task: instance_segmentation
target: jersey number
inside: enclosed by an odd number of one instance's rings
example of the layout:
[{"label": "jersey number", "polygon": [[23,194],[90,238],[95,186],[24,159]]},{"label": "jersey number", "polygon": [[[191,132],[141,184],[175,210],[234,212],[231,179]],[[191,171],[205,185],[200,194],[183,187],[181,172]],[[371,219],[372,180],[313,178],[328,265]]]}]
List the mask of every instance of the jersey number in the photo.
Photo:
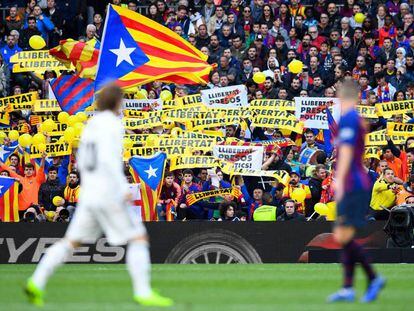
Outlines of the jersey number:
[{"label": "jersey number", "polygon": [[97,163],[97,152],[95,143],[87,143],[85,147],[86,151],[86,163],[85,167],[87,171],[93,171],[96,169]]}]

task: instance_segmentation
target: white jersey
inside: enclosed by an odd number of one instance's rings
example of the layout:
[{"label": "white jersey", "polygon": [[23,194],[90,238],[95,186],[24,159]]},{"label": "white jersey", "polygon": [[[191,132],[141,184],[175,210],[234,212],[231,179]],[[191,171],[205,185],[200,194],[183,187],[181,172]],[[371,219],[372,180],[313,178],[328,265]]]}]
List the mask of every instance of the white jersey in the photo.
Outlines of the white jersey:
[{"label": "white jersey", "polygon": [[89,201],[93,201],[97,206],[108,205],[109,202],[117,203],[124,199],[128,188],[127,181],[124,174],[122,161],[123,139],[124,130],[121,121],[117,118],[113,112],[107,111],[99,113],[90,119],[83,132],[78,153],[78,165],[81,175],[81,189],[80,200]]},{"label": "white jersey", "polygon": [[125,200],[125,196],[128,191],[128,184],[124,175],[122,162],[123,138],[123,127],[121,122],[112,112],[106,111],[98,114],[90,120],[85,128],[82,136],[78,154],[78,164],[81,175],[81,190],[78,204],[74,216],[69,225],[66,236],[70,241],[87,242],[95,240],[104,233],[109,243],[115,245],[124,244],[132,239],[145,235],[146,230]]}]

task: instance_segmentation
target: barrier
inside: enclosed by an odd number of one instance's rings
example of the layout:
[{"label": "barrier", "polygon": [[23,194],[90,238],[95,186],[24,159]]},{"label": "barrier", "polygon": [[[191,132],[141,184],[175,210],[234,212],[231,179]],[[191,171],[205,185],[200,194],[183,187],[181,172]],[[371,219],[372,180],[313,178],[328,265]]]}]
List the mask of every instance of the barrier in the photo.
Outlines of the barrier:
[{"label": "barrier", "polygon": [[[331,231],[331,222],[312,222],[308,223],[288,222],[179,222],[173,223],[155,222],[146,224],[151,243],[151,257],[153,263],[285,263],[308,262],[309,250],[335,249],[339,247],[334,243]],[[0,263],[36,263],[50,245],[64,235],[67,225],[60,223],[0,223]],[[68,263],[119,263],[124,261],[125,247],[108,245],[105,238],[101,238],[95,243],[86,245],[80,248],[69,258]],[[386,236],[382,230],[384,222],[376,222],[370,224],[360,235],[367,247],[379,249],[385,249],[386,243]]]}]

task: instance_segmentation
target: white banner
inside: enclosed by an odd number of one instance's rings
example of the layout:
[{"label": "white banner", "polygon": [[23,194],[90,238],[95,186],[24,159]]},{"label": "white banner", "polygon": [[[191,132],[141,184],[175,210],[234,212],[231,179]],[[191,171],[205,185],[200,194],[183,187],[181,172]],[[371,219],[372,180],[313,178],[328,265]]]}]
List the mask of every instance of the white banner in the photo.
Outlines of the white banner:
[{"label": "white banner", "polygon": [[151,110],[161,110],[162,108],[162,100],[160,99],[139,99],[141,100],[135,99],[123,99],[122,105],[123,109],[128,110],[141,110],[151,108]]},{"label": "white banner", "polygon": [[242,169],[261,170],[262,165],[263,161],[264,146],[244,146],[222,145],[215,145],[213,148],[213,155],[217,158],[224,161],[228,161],[234,163],[236,169]]},{"label": "white banner", "polygon": [[232,86],[220,88],[201,90],[202,101],[207,107],[212,108],[235,108],[244,106],[248,106],[247,90],[244,85],[235,85],[237,86]]},{"label": "white banner", "polygon": [[298,119],[304,121],[304,127],[308,128],[325,129],[329,128],[328,122],[327,111],[327,107],[332,107],[331,112],[335,121],[338,122],[340,117],[340,102],[338,98],[311,97],[295,97],[295,102],[296,106],[295,115]]}]

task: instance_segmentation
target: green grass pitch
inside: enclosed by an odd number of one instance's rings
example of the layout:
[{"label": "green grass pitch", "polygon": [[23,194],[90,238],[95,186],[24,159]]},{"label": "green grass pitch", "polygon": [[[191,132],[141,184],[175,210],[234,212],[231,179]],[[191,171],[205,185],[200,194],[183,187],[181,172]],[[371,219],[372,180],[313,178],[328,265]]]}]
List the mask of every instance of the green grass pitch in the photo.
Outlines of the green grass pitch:
[{"label": "green grass pitch", "polygon": [[[334,264],[274,264],[270,265],[152,265],[153,284],[160,292],[173,298],[176,303],[174,307],[161,310],[233,311],[290,310],[390,310],[394,311],[414,310],[414,265],[401,264],[391,265],[376,265],[377,270],[387,278],[388,283],[379,300],[369,305],[358,303],[329,305],[325,303],[326,296],[338,289],[341,282],[341,272],[340,265]],[[132,302],[131,286],[125,265],[79,265],[69,264],[59,269],[48,285],[45,305],[41,310],[67,311],[100,310],[159,310],[156,308],[142,308]],[[27,304],[21,289],[26,279],[34,269],[34,265],[0,265],[0,310],[40,310]],[[365,281],[362,271],[358,268],[356,284],[359,299],[365,288]]]}]

